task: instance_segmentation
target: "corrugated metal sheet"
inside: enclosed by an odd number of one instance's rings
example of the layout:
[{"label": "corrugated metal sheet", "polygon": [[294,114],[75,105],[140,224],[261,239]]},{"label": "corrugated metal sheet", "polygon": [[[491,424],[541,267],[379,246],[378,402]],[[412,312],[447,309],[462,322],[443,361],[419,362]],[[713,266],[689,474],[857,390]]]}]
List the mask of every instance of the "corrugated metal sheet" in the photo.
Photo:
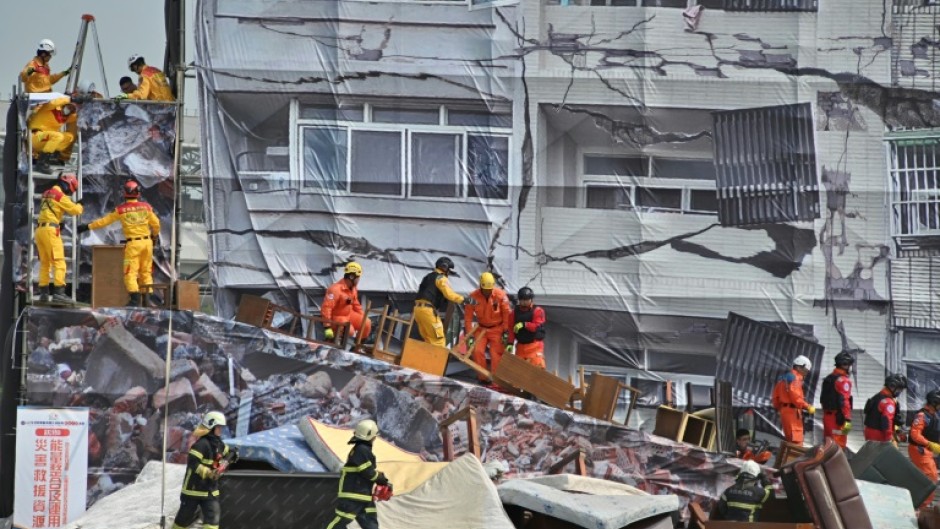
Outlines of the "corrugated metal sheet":
[{"label": "corrugated metal sheet", "polygon": [[726,226],[733,226],[796,221],[810,221],[820,217],[819,190],[813,115],[810,103],[717,112],[713,112],[714,143],[719,205],[719,221]]},{"label": "corrugated metal sheet", "polygon": [[757,429],[764,431],[772,431],[779,419],[776,413],[770,406],[770,397],[777,379],[790,368],[792,359],[799,355],[807,356],[815,367],[806,378],[804,385],[806,402],[815,402],[814,398],[824,351],[824,346],[732,312],[728,316],[727,326],[722,339],[722,348],[719,354],[716,380],[731,382],[734,406],[765,408],[767,420],[774,424],[763,425]]},{"label": "corrugated metal sheet", "polygon": [[893,323],[897,327],[936,329],[940,328],[940,268],[940,256],[920,254],[901,257],[893,259],[890,264],[891,290],[891,297],[893,301]]}]

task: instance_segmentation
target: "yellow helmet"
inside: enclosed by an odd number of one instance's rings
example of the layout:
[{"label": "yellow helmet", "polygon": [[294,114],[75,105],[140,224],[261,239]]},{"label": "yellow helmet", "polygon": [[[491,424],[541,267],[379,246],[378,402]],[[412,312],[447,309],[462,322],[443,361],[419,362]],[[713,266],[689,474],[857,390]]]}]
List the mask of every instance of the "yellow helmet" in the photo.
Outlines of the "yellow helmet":
[{"label": "yellow helmet", "polygon": [[496,283],[495,277],[492,273],[488,272],[483,272],[480,277],[480,288],[486,290],[490,290],[494,288]]},{"label": "yellow helmet", "polygon": [[378,435],[378,426],[376,422],[370,419],[366,419],[359,422],[354,429],[354,438],[366,441],[371,441]]},{"label": "yellow helmet", "polygon": [[345,265],[344,271],[344,275],[352,274],[359,278],[362,274],[363,270],[361,266],[356,262],[350,262]]}]

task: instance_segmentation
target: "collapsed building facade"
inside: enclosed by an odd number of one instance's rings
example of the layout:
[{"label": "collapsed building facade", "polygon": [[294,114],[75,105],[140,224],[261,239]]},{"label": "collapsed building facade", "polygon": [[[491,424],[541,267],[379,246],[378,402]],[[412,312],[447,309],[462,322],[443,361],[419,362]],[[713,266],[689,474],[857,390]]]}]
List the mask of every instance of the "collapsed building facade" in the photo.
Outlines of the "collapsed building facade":
[{"label": "collapsed building facade", "polygon": [[[346,259],[357,259],[366,270],[360,287],[374,302],[409,309],[418,281],[440,254],[457,261],[456,289],[467,292],[487,266],[498,272],[509,290],[532,286],[549,317],[548,366],[564,377],[583,365],[619,377],[643,390],[646,404],[666,400],[666,381],[673,383],[679,405],[687,399],[684,383],[709,387],[721,366],[739,363],[775,328],[819,346],[816,374],[827,372],[837,352],[857,354],[856,404],[877,391],[886,372],[904,371],[914,380],[911,400],[925,394],[934,339],[932,249],[940,229],[934,137],[934,7],[805,1],[612,2],[608,0],[489,2],[322,2],[214,0],[200,3],[197,19],[210,258],[220,315],[233,315],[240,293],[259,293],[303,310],[313,310]],[[760,375],[771,377],[786,368],[792,352],[769,344]],[[730,311],[752,321],[739,343],[721,342]],[[767,393],[741,395],[745,404],[766,405]]]}]

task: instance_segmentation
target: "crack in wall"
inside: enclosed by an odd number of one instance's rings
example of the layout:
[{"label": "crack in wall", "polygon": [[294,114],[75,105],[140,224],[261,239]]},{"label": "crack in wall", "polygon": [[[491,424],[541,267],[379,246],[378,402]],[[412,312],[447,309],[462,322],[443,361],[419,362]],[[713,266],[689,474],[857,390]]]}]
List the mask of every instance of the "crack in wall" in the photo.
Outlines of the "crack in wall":
[{"label": "crack in wall", "polygon": [[563,104],[559,105],[552,104],[548,105],[556,110],[564,110],[572,113],[590,116],[597,127],[609,133],[617,143],[628,143],[634,146],[641,147],[664,143],[684,143],[691,142],[704,138],[712,138],[711,130],[700,131],[695,133],[667,132],[658,131],[655,127],[642,123],[634,123],[614,119],[604,113],[585,108],[580,108],[570,105]]}]

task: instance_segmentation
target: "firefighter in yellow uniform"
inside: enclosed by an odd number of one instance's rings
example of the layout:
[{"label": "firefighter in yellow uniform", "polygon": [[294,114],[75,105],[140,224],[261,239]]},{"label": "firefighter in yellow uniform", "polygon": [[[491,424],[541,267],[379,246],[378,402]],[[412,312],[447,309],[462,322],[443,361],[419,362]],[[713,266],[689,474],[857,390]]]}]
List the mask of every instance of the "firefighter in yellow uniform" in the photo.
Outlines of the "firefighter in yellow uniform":
[{"label": "firefighter in yellow uniform", "polygon": [[50,269],[53,271],[53,301],[72,301],[65,294],[66,265],[65,260],[64,247],[60,234],[60,224],[64,215],[80,215],[83,210],[82,204],[73,202],[69,197],[78,190],[78,180],[74,174],[63,174],[53,186],[43,193],[38,216],[38,225],[34,236],[38,251],[39,265],[39,277],[38,281],[41,301],[49,302]]},{"label": "firefighter in yellow uniform", "polygon": [[120,93],[113,99],[118,100],[128,99],[139,100],[174,102],[175,98],[165,75],[162,71],[154,67],[146,65],[144,58],[139,55],[132,55],[127,62],[130,70],[139,75],[138,88],[130,93]]},{"label": "firefighter in yellow uniform", "polygon": [[160,222],[149,203],[139,201],[140,195],[140,186],[136,181],[130,180],[124,184],[124,194],[126,201],[117,207],[109,214],[86,225],[81,225],[77,228],[79,233],[104,227],[118,221],[122,224],[123,234],[126,241],[124,253],[124,284],[130,295],[128,306],[141,306],[141,285],[149,292],[149,287],[152,283],[152,265],[154,241],[159,236]]},{"label": "firefighter in yellow uniform", "polygon": [[435,264],[435,270],[424,277],[419,287],[415,303],[414,313],[419,333],[423,340],[434,345],[445,346],[445,334],[443,324],[437,312],[444,312],[448,301],[460,304],[464,302],[464,297],[453,291],[449,285],[447,277],[454,269],[454,262],[449,257],[440,257]]},{"label": "firefighter in yellow uniform", "polygon": [[[34,164],[45,166],[46,162],[58,164],[66,163],[71,155],[72,147],[76,136],[71,132],[63,130],[63,126],[72,129],[77,118],[77,107],[67,96],[51,100],[37,107],[28,119],[28,126],[32,136],[32,153]],[[39,171],[48,172],[47,168],[36,167]]]},{"label": "firefighter in yellow uniform", "polygon": [[51,69],[49,63],[56,51],[54,43],[48,39],[43,39],[38,43],[36,55],[24,68],[20,74],[20,79],[24,84],[26,93],[47,93],[52,92],[52,86],[68,74],[70,69],[57,73],[51,73]]}]

